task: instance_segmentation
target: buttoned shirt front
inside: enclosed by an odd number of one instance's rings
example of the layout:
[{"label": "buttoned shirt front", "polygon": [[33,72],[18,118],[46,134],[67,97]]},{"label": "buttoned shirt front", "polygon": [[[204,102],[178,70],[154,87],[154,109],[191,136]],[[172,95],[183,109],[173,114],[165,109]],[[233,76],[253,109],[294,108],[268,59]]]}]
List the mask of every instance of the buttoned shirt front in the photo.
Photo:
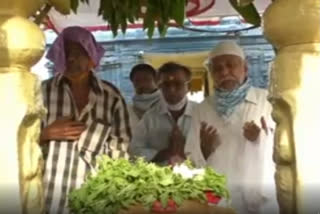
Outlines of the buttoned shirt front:
[{"label": "buttoned shirt front", "polygon": [[[263,209],[268,213],[275,213],[277,209],[274,178],[275,167],[272,159],[274,123],[271,118],[271,105],[267,99],[267,91],[265,90],[251,87],[248,92],[244,101],[236,107],[234,111],[229,118],[220,117],[216,111],[213,97],[209,97],[196,107],[192,116],[192,123],[185,148],[186,155],[199,167],[207,165],[211,167],[218,172],[226,175],[228,183],[228,187],[231,193],[232,202],[238,213],[261,213]],[[216,128],[221,143],[211,155],[205,161],[200,148],[200,132],[201,122],[205,122],[210,125]],[[261,128],[260,134],[256,142],[251,142],[246,139],[243,134],[243,127],[245,123],[253,121]],[[265,118],[267,126],[267,132],[262,128],[261,121],[261,117]]]},{"label": "buttoned shirt front", "polygon": [[[164,100],[160,104],[151,109],[146,113],[138,124],[136,128],[133,133],[134,133],[132,140],[129,147],[129,151],[132,156],[144,157],[147,161],[151,161],[157,154],[159,152],[163,150],[169,146],[169,138],[173,128],[175,122],[164,103]],[[186,137],[190,129],[191,121],[192,110],[196,104],[192,101],[188,101],[184,113],[180,117],[177,122],[177,124],[181,131],[184,136]]]},{"label": "buttoned shirt front", "polygon": [[124,157],[128,158],[127,150],[131,135],[128,112],[124,100],[117,89],[109,83],[98,79],[93,73],[90,77],[90,86],[89,99],[88,103],[80,113],[79,113],[72,95],[69,82],[63,75],[59,75],[46,81],[42,85],[42,91],[44,100],[44,104],[48,112],[42,123],[45,128],[56,120],[62,117],[73,117],[75,121],[80,121],[86,124],[86,129],[81,135],[79,140],[74,141],[52,140],[47,143],[42,145],[45,161],[44,182],[47,212],[50,213],[68,213],[67,204],[67,195],[75,188],[79,188],[84,181],[85,177],[95,165],[96,156],[102,154],[107,154],[113,158]]}]

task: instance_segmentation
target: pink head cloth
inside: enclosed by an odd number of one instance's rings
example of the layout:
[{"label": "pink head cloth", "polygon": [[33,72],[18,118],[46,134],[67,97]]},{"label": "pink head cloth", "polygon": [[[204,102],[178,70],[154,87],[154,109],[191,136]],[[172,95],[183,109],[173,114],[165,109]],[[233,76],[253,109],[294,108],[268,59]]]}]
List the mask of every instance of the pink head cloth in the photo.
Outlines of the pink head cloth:
[{"label": "pink head cloth", "polygon": [[67,40],[79,43],[86,51],[91,60],[94,62],[95,66],[98,66],[100,61],[103,56],[105,51],[103,47],[99,44],[96,41],[92,34],[87,30],[81,27],[77,26],[71,26],[73,27],[68,27],[63,30],[59,35],[52,45],[47,54],[46,57],[54,63],[54,73],[62,73],[65,71],[66,67],[65,44],[66,39]]}]

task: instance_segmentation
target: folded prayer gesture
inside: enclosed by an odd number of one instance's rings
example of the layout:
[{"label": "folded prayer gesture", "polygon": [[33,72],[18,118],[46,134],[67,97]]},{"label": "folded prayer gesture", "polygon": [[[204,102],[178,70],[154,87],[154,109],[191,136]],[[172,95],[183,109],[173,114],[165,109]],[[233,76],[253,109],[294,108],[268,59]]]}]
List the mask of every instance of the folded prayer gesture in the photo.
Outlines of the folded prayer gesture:
[{"label": "folded prayer gesture", "polygon": [[184,138],[183,134],[177,124],[175,124],[171,132],[170,138],[169,141],[169,146],[172,156],[177,155],[181,157],[182,157],[186,156],[184,154],[185,136]]},{"label": "folded prayer gesture", "polygon": [[206,160],[214,150],[220,145],[220,141],[219,141],[217,129],[215,127],[211,126],[204,122],[201,122],[200,135],[200,139],[201,149],[204,157],[205,157]]},{"label": "folded prayer gesture", "polygon": [[252,142],[255,142],[258,138],[260,134],[261,129],[262,128],[267,134],[268,132],[266,124],[264,117],[261,117],[260,121],[261,125],[261,128],[253,121],[249,122],[246,122],[243,127],[243,136],[248,140]]}]

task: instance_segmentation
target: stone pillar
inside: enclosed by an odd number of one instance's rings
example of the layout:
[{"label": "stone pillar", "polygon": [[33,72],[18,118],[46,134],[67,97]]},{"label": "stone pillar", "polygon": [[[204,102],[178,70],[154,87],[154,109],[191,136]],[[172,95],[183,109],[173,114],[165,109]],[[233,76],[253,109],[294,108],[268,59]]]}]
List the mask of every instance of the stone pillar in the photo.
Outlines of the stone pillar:
[{"label": "stone pillar", "polygon": [[0,146],[0,213],[5,214],[12,213],[39,214],[44,212],[42,181],[42,158],[40,148],[38,144],[40,128],[40,119],[44,114],[45,110],[42,104],[42,100],[40,92],[40,83],[35,75],[30,72],[30,67],[36,63],[41,57],[44,51],[45,45],[45,40],[42,32],[38,27],[26,18],[33,14],[40,8],[43,3],[41,0],[1,0],[0,3],[0,131],[1,135]]},{"label": "stone pillar", "polygon": [[277,186],[277,195],[281,213],[284,214],[299,214],[320,213],[320,124],[320,44],[320,0],[275,0],[268,8],[265,12],[263,17],[264,23],[264,33],[266,37],[277,49],[277,55],[274,62],[270,88],[271,94],[271,101],[273,105],[273,117],[277,124],[275,139],[274,159],[277,166],[275,178]]}]

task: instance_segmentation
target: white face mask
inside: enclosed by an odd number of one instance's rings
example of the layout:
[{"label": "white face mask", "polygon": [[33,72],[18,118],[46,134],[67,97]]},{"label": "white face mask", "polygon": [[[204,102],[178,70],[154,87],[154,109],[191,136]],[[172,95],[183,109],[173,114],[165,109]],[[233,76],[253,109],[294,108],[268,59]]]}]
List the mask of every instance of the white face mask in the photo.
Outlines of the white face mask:
[{"label": "white face mask", "polygon": [[152,105],[159,101],[161,97],[161,93],[160,90],[158,90],[151,94],[146,94],[134,95],[133,100],[133,105],[140,110],[145,111],[149,109]]},{"label": "white face mask", "polygon": [[176,104],[172,105],[166,102],[167,107],[169,111],[179,111],[183,108],[184,108],[187,103],[188,100],[186,96],[181,100],[181,101]]}]

